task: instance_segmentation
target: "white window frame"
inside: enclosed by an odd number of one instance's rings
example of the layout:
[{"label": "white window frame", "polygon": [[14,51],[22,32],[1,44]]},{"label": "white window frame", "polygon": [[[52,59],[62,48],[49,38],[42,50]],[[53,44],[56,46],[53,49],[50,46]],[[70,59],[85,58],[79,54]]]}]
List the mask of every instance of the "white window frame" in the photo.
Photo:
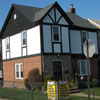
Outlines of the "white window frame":
[{"label": "white window frame", "polygon": [[83,41],[83,37],[84,39],[83,34],[84,33],[86,33],[86,37],[85,37],[87,41],[88,37],[88,32],[86,31],[81,31],[81,37],[82,45],[83,45],[85,41]]},{"label": "white window frame", "polygon": [[[87,76],[88,75],[87,66],[87,60],[78,60],[77,64],[79,68],[79,76]],[[84,74],[82,74],[81,67],[81,62],[84,61],[86,66],[85,65],[86,69],[86,73]],[[91,74],[90,67],[90,60],[89,63],[89,74]]]},{"label": "white window frame", "polygon": [[[52,25],[52,41],[55,42],[61,42],[60,29],[60,27],[56,25]],[[53,28],[55,27],[59,28],[58,29],[59,40],[54,40],[54,35]]]},{"label": "white window frame", "polygon": [[[21,33],[22,35],[22,47],[26,47],[27,43],[27,31],[26,30]],[[23,44],[24,35],[22,34],[26,33],[26,44]]]},{"label": "white window frame", "polygon": [[[16,63],[15,66],[15,79],[23,79],[23,77],[21,77],[21,64],[22,66],[22,71],[23,69],[23,63]],[[19,66],[18,71],[19,69],[19,77],[17,77],[17,72],[16,68],[17,64]]]},{"label": "white window frame", "polygon": [[[6,49],[6,51],[9,51],[10,49],[10,37],[6,37],[5,41]],[[8,49],[7,47],[8,45],[9,47]]]}]

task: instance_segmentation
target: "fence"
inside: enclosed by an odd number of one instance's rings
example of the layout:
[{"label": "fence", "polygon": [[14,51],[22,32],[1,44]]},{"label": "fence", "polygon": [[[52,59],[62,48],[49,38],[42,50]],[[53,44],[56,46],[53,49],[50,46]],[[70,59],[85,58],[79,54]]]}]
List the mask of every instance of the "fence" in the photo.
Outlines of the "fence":
[{"label": "fence", "polygon": [[[43,83],[31,83],[25,82],[27,83],[19,82],[5,81],[2,87],[0,87],[0,98],[4,98],[10,100],[48,100],[47,93],[46,88],[47,90],[47,84]],[[72,81],[74,82],[70,82],[70,93],[71,93],[68,100],[88,100],[87,93],[88,95],[87,83],[86,81],[82,81],[76,82]],[[90,92],[91,96],[91,99],[89,100],[100,100],[100,82],[94,81],[96,82],[91,82],[90,86],[91,86]],[[78,88],[79,87],[81,88]]]}]

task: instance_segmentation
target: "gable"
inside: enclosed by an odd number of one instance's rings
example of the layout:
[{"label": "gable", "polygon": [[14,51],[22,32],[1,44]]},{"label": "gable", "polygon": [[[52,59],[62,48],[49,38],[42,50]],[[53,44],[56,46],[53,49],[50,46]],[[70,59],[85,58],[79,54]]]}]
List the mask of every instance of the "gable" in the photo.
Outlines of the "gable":
[{"label": "gable", "polygon": [[61,11],[59,11],[57,7],[53,7],[46,15],[43,19],[42,21],[45,23],[59,24],[68,25],[68,22],[63,15]]},{"label": "gable", "polygon": [[16,9],[14,8],[12,9],[11,7],[12,11],[10,12],[9,13],[6,20],[4,25],[2,29],[2,38],[6,38],[5,37],[13,35],[22,31],[23,30],[25,30],[32,27],[33,24],[24,16]]}]

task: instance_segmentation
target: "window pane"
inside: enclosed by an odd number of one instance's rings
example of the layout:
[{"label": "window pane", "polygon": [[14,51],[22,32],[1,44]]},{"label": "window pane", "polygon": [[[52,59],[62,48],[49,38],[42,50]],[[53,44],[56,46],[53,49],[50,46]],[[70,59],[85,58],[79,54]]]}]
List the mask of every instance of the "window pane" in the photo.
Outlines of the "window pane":
[{"label": "window pane", "polygon": [[81,74],[86,74],[86,65],[85,61],[81,61]]},{"label": "window pane", "polygon": [[59,41],[59,28],[57,26],[53,26],[53,40],[55,41]]},{"label": "window pane", "polygon": [[6,50],[9,50],[10,48],[9,37],[7,37],[6,40]]},{"label": "window pane", "polygon": [[81,36],[82,40],[82,45],[84,43],[87,38],[87,32],[82,32],[82,38]]},{"label": "window pane", "polygon": [[22,41],[23,39],[23,45],[26,45],[26,32],[25,32],[21,35],[23,35]]},{"label": "window pane", "polygon": [[26,32],[24,32],[23,35],[23,39],[26,39]]},{"label": "window pane", "polygon": [[23,39],[23,45],[26,45],[26,39]]},{"label": "window pane", "polygon": [[16,65],[16,78],[19,78],[19,65]]},{"label": "window pane", "polygon": [[20,68],[20,73],[22,79],[23,77],[23,67],[21,63]]},{"label": "window pane", "polygon": [[59,34],[54,34],[54,39],[55,41],[59,41]]},{"label": "window pane", "polygon": [[7,50],[10,49],[10,44],[5,45],[7,46]]},{"label": "window pane", "polygon": [[58,34],[58,27],[53,27],[53,32],[54,34]]}]

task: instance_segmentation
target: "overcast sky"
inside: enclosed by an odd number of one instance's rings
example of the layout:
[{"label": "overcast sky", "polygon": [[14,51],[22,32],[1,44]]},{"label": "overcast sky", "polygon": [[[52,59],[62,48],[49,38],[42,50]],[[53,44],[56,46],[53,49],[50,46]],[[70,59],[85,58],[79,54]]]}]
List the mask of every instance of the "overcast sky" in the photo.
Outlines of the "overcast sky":
[{"label": "overcast sky", "polygon": [[10,8],[12,4],[18,4],[23,5],[36,7],[40,7],[42,8],[47,6],[56,1],[58,2],[63,9],[63,10],[67,12],[70,7],[70,4],[74,4],[74,8],[76,8],[76,13],[82,17],[86,19],[87,18],[96,19],[100,20],[100,0],[0,0],[0,29],[2,28],[2,24],[3,25],[8,13]]}]

